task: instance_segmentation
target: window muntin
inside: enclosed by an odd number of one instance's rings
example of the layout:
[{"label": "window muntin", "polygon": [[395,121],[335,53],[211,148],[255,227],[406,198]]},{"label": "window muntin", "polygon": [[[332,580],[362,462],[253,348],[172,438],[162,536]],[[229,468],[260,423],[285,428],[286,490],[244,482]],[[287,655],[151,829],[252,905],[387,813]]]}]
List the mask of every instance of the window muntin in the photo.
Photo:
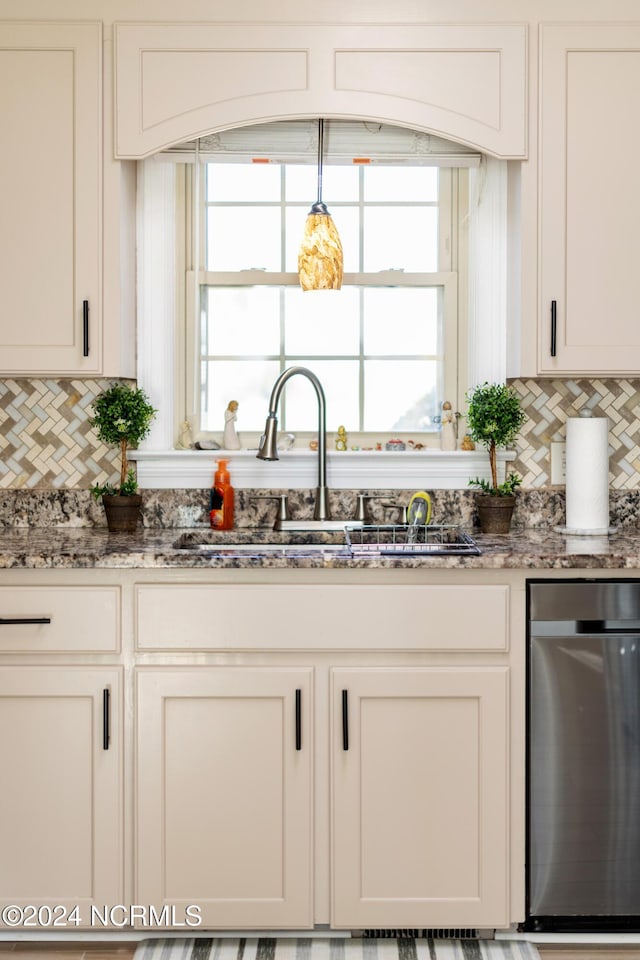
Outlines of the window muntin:
[{"label": "window muntin", "polygon": [[[197,393],[200,401],[199,424],[201,432],[220,430],[221,414],[230,398],[239,399],[242,431],[261,431],[273,381],[283,368],[299,363],[315,371],[325,388],[329,430],[344,422],[351,437],[360,430],[383,434],[432,431],[443,399],[456,397],[457,315],[457,275],[451,270],[455,171],[406,166],[324,166],[323,194],[339,229],[345,253],[345,280],[341,291],[302,293],[297,280],[297,255],[305,219],[317,187],[314,165],[278,164],[205,163],[202,177],[200,303],[200,342]],[[314,432],[317,416],[315,398],[296,377],[283,394],[279,418],[281,430]]]}]

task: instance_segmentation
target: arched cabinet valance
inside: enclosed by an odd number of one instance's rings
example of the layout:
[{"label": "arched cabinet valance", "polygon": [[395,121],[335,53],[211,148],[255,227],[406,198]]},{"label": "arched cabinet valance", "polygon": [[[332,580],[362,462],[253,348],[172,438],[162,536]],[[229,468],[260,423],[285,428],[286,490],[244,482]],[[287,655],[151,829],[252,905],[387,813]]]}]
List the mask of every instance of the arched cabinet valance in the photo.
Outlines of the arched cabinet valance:
[{"label": "arched cabinet valance", "polygon": [[523,25],[311,25],[145,24],[120,23],[115,25],[116,117],[116,157],[138,159],[176,143],[214,130],[289,117],[324,117],[362,118],[427,130],[502,158],[526,158],[527,149],[527,27]]}]

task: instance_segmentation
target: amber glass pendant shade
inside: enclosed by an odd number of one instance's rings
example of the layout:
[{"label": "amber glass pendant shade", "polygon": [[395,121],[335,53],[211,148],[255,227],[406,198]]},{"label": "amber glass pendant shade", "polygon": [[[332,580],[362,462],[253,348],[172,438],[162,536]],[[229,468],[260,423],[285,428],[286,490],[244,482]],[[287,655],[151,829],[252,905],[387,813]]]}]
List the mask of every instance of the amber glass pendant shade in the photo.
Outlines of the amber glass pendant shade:
[{"label": "amber glass pendant shade", "polygon": [[337,228],[326,206],[322,201],[322,171],[324,122],[321,118],[319,122],[318,166],[318,198],[311,208],[306,221],[304,234],[298,257],[298,267],[300,284],[303,290],[341,289],[343,275],[343,252]]},{"label": "amber glass pendant shade", "polygon": [[329,213],[314,213],[313,207],[306,220],[304,234],[298,257],[298,263],[300,284],[303,290],[341,289],[343,276],[343,254],[341,242],[334,222]]}]

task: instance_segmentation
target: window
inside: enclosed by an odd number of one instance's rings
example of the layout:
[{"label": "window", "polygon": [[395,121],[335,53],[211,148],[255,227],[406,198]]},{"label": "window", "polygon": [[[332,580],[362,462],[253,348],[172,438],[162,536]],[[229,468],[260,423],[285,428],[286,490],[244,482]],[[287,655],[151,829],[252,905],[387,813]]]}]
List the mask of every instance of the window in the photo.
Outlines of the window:
[{"label": "window", "polygon": [[[199,279],[191,268],[198,260],[191,217],[204,221],[204,211],[189,199],[190,188],[195,179],[196,148],[192,143],[178,145],[138,164],[138,354],[137,365],[138,381],[148,392],[159,411],[148,440],[132,455],[138,462],[140,486],[151,488],[207,487],[211,480],[211,459],[183,450],[185,441],[205,439],[199,431],[200,365],[199,327],[194,306],[197,279],[205,280],[204,265]],[[517,324],[518,259],[509,257],[509,230],[517,232],[519,209],[509,207],[509,189],[516,194],[520,166],[476,154],[428,135],[397,127],[386,143],[397,167],[397,132],[414,139],[413,157],[437,152],[440,171],[465,165],[468,169],[453,170],[450,201],[451,271],[458,304],[457,357],[445,346],[445,397],[453,402],[457,397],[447,378],[451,369],[458,384],[457,410],[465,410],[464,394],[471,384],[504,380],[507,370],[507,310],[512,312],[511,322]],[[469,476],[481,476],[486,468],[486,457],[480,449],[474,454],[433,457],[427,451],[400,457],[361,453],[364,448],[389,438],[391,431],[371,431],[363,441],[347,422],[349,447],[360,446],[360,453],[336,453],[329,441],[330,485],[353,489],[415,489],[426,484],[439,488],[466,488]],[[264,409],[253,436],[245,421],[243,404],[237,424],[243,448],[234,459],[234,484],[252,488],[264,486],[276,479],[282,487],[307,488],[314,483],[316,465],[303,437],[299,436],[294,451],[267,474],[253,452],[264,426]],[[211,162],[221,162],[220,142],[236,146],[240,137],[250,135],[252,148],[257,128],[239,127],[201,139],[201,156],[215,137],[217,154]],[[217,418],[211,410],[212,439],[221,441],[226,405],[230,399],[240,399],[234,388],[223,400]],[[441,188],[446,178],[439,174],[439,253],[447,253],[442,226],[443,197]],[[351,149],[362,123],[344,121],[344,139]],[[408,273],[375,276],[379,288],[399,279],[408,279]],[[312,389],[303,378],[292,378],[281,399],[291,407],[290,392],[297,382]],[[313,149],[306,157],[286,155],[282,162],[314,164]],[[431,447],[439,447],[439,434],[425,431],[419,439]],[[284,121],[260,127],[290,128],[308,121]],[[283,275],[283,286],[297,287],[297,274]],[[253,277],[243,273],[242,280],[259,280],[264,285],[265,271],[257,271]],[[408,149],[402,150],[404,167],[414,165]],[[385,326],[393,332],[399,319],[395,312]],[[316,411],[305,432],[315,434]],[[339,209],[325,190],[324,196],[334,213]],[[372,152],[358,142],[358,157]],[[328,430],[334,435],[340,423],[328,421]],[[305,217],[311,201],[306,197],[301,208]],[[405,432],[405,439],[418,439],[414,430]],[[238,155],[224,158],[225,163],[241,161]],[[256,153],[251,148],[243,159],[248,160]],[[204,257],[204,236],[199,243]],[[323,309],[323,320],[332,313]],[[509,294],[510,277],[515,286]]]},{"label": "window", "polygon": [[[325,389],[329,429],[345,424],[351,443],[369,435],[381,437],[435,433],[443,399],[459,404],[460,285],[464,283],[458,239],[466,194],[466,170],[416,161],[353,163],[324,161],[323,194],[340,234],[344,252],[345,277],[341,291],[302,292],[297,276],[297,255],[307,212],[316,195],[316,162],[312,152],[305,163],[263,158],[258,136],[253,153],[270,162],[252,162],[251,157],[216,157],[191,166],[192,178],[200,185],[190,193],[200,201],[192,219],[198,226],[193,262],[199,261],[198,281],[191,275],[187,282],[188,312],[195,319],[197,299],[199,308],[188,356],[195,356],[187,395],[193,398],[191,417],[196,435],[219,434],[224,409],[231,398],[239,401],[239,428],[245,433],[262,432],[272,385],[282,370],[297,363],[315,371]],[[293,378],[282,395],[279,417],[280,429],[297,433],[313,432],[317,418],[316,398],[304,378]]]}]

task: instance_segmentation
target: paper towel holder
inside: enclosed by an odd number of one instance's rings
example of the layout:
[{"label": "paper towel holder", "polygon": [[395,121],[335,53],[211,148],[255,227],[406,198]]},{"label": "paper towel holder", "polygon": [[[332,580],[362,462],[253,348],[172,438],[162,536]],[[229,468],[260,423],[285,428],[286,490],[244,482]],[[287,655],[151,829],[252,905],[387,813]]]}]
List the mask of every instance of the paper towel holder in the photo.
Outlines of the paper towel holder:
[{"label": "paper towel holder", "polygon": [[[609,535],[617,532],[617,527],[602,524],[602,526],[591,526],[587,528],[565,526],[553,528],[555,532],[568,535],[574,535],[580,537],[598,536]],[[578,418],[583,420],[587,419],[600,420],[604,420],[608,422],[608,418],[604,417],[594,417],[593,411],[591,407],[584,407],[578,411]],[[567,431],[568,433],[569,422],[567,422]]]}]

